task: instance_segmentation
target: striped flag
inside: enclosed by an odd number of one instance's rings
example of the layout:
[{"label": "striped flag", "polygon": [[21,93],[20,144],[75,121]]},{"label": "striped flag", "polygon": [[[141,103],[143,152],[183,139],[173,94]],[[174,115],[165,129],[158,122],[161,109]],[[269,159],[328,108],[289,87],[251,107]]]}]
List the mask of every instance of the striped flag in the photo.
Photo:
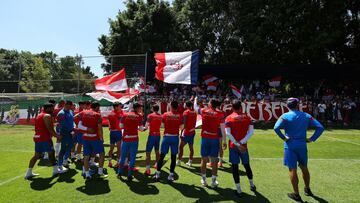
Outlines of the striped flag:
[{"label": "striped flag", "polygon": [[275,77],[269,80],[268,83],[269,81],[269,86],[274,87],[276,87],[280,86],[282,77],[280,76],[276,77]]},{"label": "striped flag", "polygon": [[209,82],[207,88],[208,91],[216,91],[218,84],[215,82]]},{"label": "striped flag", "polygon": [[125,75],[125,69],[121,69],[121,70],[117,72],[107,76],[95,80],[95,88],[96,90],[111,91],[122,91],[127,90],[128,87]]},{"label": "striped flag", "polygon": [[214,81],[218,79],[218,78],[210,74],[203,76],[202,78],[204,81],[207,86],[209,83]]},{"label": "striped flag", "polygon": [[242,97],[242,93],[243,87],[240,89],[239,89],[235,86],[234,85],[230,85],[230,89],[231,87],[232,92],[238,99]]},{"label": "striped flag", "polygon": [[199,51],[190,52],[192,51],[185,52],[179,52],[159,53],[155,53],[155,58],[157,65],[155,69],[156,73],[155,76],[157,79],[166,83],[175,84],[197,84],[198,72],[199,55]]},{"label": "striped flag", "polygon": [[88,95],[95,99],[99,101],[103,99],[108,101],[111,102],[119,102],[123,104],[127,102],[137,95],[139,94],[139,90],[130,88],[129,88],[123,93],[119,93],[108,91],[99,91],[88,93],[85,94]]}]

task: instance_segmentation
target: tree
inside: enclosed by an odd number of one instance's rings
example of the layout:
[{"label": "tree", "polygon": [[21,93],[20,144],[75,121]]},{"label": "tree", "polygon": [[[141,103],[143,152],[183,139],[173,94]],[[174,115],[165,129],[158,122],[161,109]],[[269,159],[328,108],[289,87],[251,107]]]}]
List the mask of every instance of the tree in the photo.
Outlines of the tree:
[{"label": "tree", "polygon": [[51,77],[50,70],[44,66],[43,59],[39,57],[36,57],[32,56],[32,61],[27,61],[24,69],[22,73],[22,78],[20,82],[21,89],[25,92],[29,93],[48,92],[52,89],[49,78],[50,79]]}]

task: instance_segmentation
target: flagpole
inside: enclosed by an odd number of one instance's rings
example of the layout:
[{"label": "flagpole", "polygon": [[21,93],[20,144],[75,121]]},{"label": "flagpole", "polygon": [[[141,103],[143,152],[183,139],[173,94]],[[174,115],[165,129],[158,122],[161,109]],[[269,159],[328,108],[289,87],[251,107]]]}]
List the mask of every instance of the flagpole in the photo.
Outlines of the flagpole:
[{"label": "flagpole", "polygon": [[144,118],[146,118],[147,114],[146,116],[147,104],[147,97],[146,93],[147,95],[146,91],[147,87],[146,89],[147,85],[147,55],[148,55],[146,51],[145,56],[145,67],[144,80],[144,84],[145,82],[144,87],[145,87],[144,90]]}]

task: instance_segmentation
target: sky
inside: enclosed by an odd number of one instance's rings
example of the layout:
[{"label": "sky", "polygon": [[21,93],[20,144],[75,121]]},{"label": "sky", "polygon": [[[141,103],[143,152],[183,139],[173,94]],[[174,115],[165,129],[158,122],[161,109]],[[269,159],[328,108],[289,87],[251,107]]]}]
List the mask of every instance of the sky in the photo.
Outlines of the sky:
[{"label": "sky", "polygon": [[[39,53],[45,51],[52,51],[61,57],[69,55],[74,56],[77,54],[84,56],[91,56],[100,55],[98,49],[99,43],[97,39],[101,34],[108,34],[109,30],[108,18],[114,19],[119,10],[125,10],[123,0],[105,0],[103,1],[95,0],[0,0],[0,48],[11,49],[15,49],[19,51],[29,51],[33,53]],[[93,71],[96,75],[101,77],[103,74],[100,65],[104,61],[102,57],[101,58],[84,59],[85,65],[91,66]]]}]

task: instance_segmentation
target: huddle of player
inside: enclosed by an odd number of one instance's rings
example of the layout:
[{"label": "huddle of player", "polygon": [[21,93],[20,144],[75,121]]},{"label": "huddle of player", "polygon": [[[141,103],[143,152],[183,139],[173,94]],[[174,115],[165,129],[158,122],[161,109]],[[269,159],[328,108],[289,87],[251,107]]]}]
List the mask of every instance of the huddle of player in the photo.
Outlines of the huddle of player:
[{"label": "huddle of player", "polygon": [[[202,122],[201,135],[201,185],[208,186],[206,170],[207,164],[212,167],[210,187],[214,188],[218,186],[217,174],[219,159],[222,155],[221,151],[228,147],[226,138],[229,138],[229,161],[232,167],[232,173],[236,188],[236,195],[241,196],[239,168],[240,160],[244,167],[249,181],[251,191],[256,191],[251,170],[247,142],[254,133],[254,127],[250,118],[245,114],[241,112],[241,101],[235,100],[231,103],[232,111],[227,117],[219,108],[221,103],[215,99],[211,99],[208,104],[203,104],[195,98],[194,103],[188,100],[185,104],[186,110],[181,114],[178,110],[178,102],[173,100],[170,104],[170,111],[159,115],[159,105],[152,106],[152,113],[148,115],[144,126],[143,123],[143,108],[141,104],[134,103],[131,112],[123,112],[121,103],[113,103],[113,111],[108,114],[110,136],[110,149],[108,153],[109,161],[108,167],[113,167],[112,160],[114,156],[114,148],[117,147],[117,160],[116,164],[118,177],[121,178],[124,174],[124,169],[128,168],[127,180],[132,181],[134,171],[138,170],[135,166],[139,140],[138,131],[150,130],[146,145],[146,166],[145,175],[151,175],[151,153],[154,148],[156,156],[155,165],[156,171],[152,178],[159,181],[164,159],[170,150],[171,157],[170,172],[167,178],[170,182],[174,181],[175,165],[181,165],[184,147],[189,144],[190,154],[187,165],[192,166],[194,151],[194,141],[197,116],[201,115]],[[86,180],[91,180],[93,176],[104,178],[108,175],[103,171],[105,157],[102,120],[99,103],[95,102],[91,103],[79,102],[79,109],[74,110],[72,101],[61,101],[54,112],[54,104],[48,103],[43,106],[43,110],[37,117],[35,123],[35,154],[30,161],[28,170],[25,177],[27,179],[37,175],[31,171],[37,161],[43,153],[48,153],[48,157],[53,167],[53,175],[66,172],[68,167],[67,160],[70,156],[81,161],[81,147],[83,147],[83,174]],[[294,175],[294,161],[296,170],[296,162],[300,163],[302,171],[306,173],[307,154],[299,157],[296,152],[290,153],[289,140],[293,141],[292,135],[287,133],[292,117],[285,114],[279,119],[275,129],[277,133],[286,143],[284,162],[289,167],[291,179]],[[323,128],[313,117],[300,114],[305,118],[300,122],[304,122],[303,128],[313,125],[319,128],[311,139],[314,141],[321,135]],[[51,137],[56,137],[60,146],[57,163]],[[91,173],[90,166],[95,164],[94,160],[97,155],[99,157],[97,174]],[[294,186],[294,193],[289,194],[290,198],[295,199],[299,194]],[[306,189],[310,194],[309,180],[305,179]],[[164,128],[161,144],[160,143],[160,127]],[[279,133],[279,128],[284,128],[286,135]],[[299,140],[293,142],[297,142],[304,137],[302,130],[301,135],[297,135]],[[298,112],[295,107],[290,112]],[[55,131],[54,122],[58,123]],[[307,142],[305,129],[305,144]]]}]

